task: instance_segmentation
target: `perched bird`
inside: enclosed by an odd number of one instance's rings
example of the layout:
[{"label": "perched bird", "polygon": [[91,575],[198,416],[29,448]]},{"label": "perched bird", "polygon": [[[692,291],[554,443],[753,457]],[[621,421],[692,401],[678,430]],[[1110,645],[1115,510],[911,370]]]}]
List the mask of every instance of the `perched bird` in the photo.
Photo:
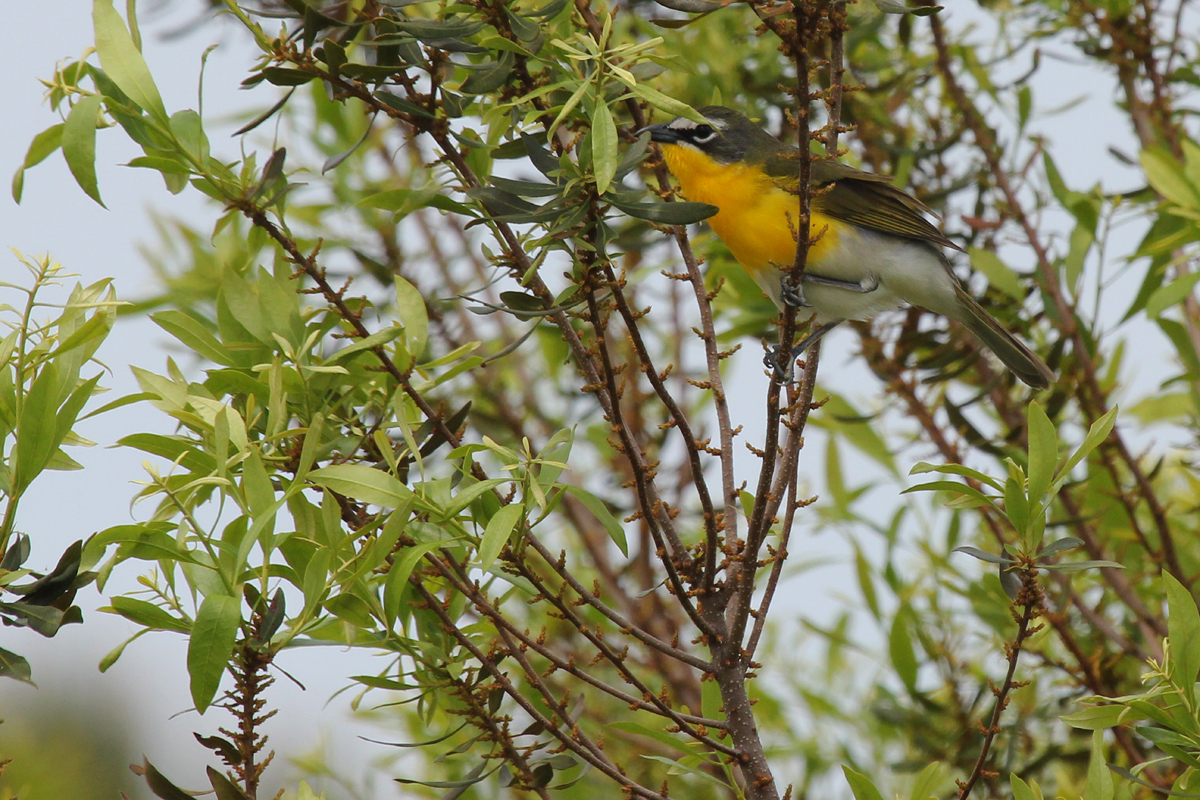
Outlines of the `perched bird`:
[{"label": "perched bird", "polygon": [[891,183],[891,179],[823,159],[811,162],[812,197],[810,235],[816,239],[809,248],[802,287],[790,287],[784,279],[795,259],[798,212],[799,150],[781,142],[740,113],[718,105],[697,109],[708,123],[699,123],[683,117],[641,129],[660,145],[665,160],[686,199],[716,205],[720,210],[707,221],[763,291],[777,303],[810,307],[816,314],[816,328],[795,350],[796,355],[843,320],[864,320],[908,302],[962,323],[1028,386],[1045,389],[1056,377],[1041,359],[985,311],[958,283],[941,248],[961,249],[924,217],[931,209]]}]

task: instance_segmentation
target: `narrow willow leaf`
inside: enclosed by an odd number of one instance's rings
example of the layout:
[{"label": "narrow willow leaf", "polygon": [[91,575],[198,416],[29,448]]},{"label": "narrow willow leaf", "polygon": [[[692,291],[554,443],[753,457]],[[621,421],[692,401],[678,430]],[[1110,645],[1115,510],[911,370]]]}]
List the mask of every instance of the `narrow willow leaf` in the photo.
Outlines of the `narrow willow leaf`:
[{"label": "narrow willow leaf", "polygon": [[611,185],[617,169],[618,161],[618,138],[616,126],[610,110],[604,102],[597,100],[592,116],[591,138],[593,167],[596,183],[597,194],[603,195]]},{"label": "narrow willow leaf", "polygon": [[856,800],[883,800],[882,796],[869,777],[843,765],[843,772]]},{"label": "narrow willow leaf", "polygon": [[314,484],[346,496],[376,505],[392,508],[402,505],[406,499],[412,495],[411,490],[394,477],[384,472],[362,464],[338,464],[311,471],[306,478]]},{"label": "narrow willow leaf", "polygon": [[939,12],[944,8],[941,6],[923,6],[911,7],[888,0],[875,0],[876,7],[882,12],[886,14],[897,14],[919,16],[929,16]]},{"label": "narrow willow leaf", "polygon": [[228,664],[241,620],[238,599],[224,595],[215,594],[206,597],[199,608],[189,641],[187,661],[192,699],[198,712],[203,714],[214,698],[222,676]]},{"label": "narrow willow leaf", "polygon": [[625,203],[613,202],[613,206],[633,217],[667,225],[685,225],[701,221],[710,217],[720,210],[717,206],[705,203],[693,202],[651,203]]},{"label": "narrow willow leaf", "polygon": [[34,685],[31,679],[31,669],[27,660],[21,656],[4,649],[0,647],[0,677],[6,677]]},{"label": "narrow willow leaf", "polygon": [[155,795],[163,800],[194,800],[193,796],[176,786],[158,771],[148,760],[144,760],[143,767],[143,774],[148,786]]},{"label": "narrow willow leaf", "polygon": [[510,50],[502,53],[496,61],[488,64],[482,69],[471,74],[461,85],[459,91],[467,95],[481,95],[490,93],[503,86],[512,70],[515,56]]},{"label": "narrow willow leaf", "polygon": [[112,598],[112,610],[118,614],[138,624],[151,629],[173,631],[187,633],[192,627],[189,621],[175,617],[163,608],[146,601],[128,597],[117,596]]},{"label": "narrow willow leaf", "polygon": [[1058,459],[1058,444],[1056,428],[1037,402],[1031,402],[1027,411],[1027,425],[1029,445],[1028,452],[1028,496],[1031,506],[1040,502],[1047,492],[1053,480]]},{"label": "narrow willow leaf", "polygon": [[123,20],[113,6],[111,0],[93,0],[93,18],[97,52],[102,66],[108,76],[131,100],[161,123],[167,124],[168,118],[164,105],[151,73]]},{"label": "narrow willow leaf", "polygon": [[268,109],[254,118],[231,135],[237,136],[247,133],[254,129],[269,119],[283,107],[290,100],[295,90],[294,88],[286,93],[281,99]]},{"label": "narrow willow leaf", "polygon": [[1122,721],[1122,716],[1127,710],[1124,706],[1116,705],[1104,705],[1088,708],[1059,718],[1073,728],[1088,730],[1108,729],[1115,726]]},{"label": "narrow willow leaf", "polygon": [[97,94],[81,98],[71,110],[63,127],[62,138],[63,155],[72,174],[83,191],[100,205],[104,206],[99,192],[95,167],[95,144],[97,120],[103,98]]},{"label": "narrow willow leaf", "polygon": [[499,509],[489,520],[479,546],[477,559],[481,569],[488,570],[502,551],[517,524],[524,516],[524,507],[519,503],[512,503]]},{"label": "narrow willow leaf", "polygon": [[393,627],[398,616],[401,596],[417,563],[430,552],[440,547],[449,545],[453,540],[420,543],[402,550],[403,556],[394,563],[388,572],[384,588],[384,611],[389,627]]},{"label": "narrow willow leaf", "polygon": [[1200,272],[1193,272],[1184,275],[1160,287],[1154,291],[1146,302],[1145,309],[1146,315],[1152,318],[1160,316],[1166,310],[1182,302],[1191,295],[1196,285],[1200,280]]},{"label": "narrow willow leaf", "polygon": [[1091,800],[1113,800],[1115,793],[1113,777],[1107,767],[1103,737],[1103,730],[1094,730],[1092,740],[1091,755],[1088,768],[1086,785],[1083,796]]},{"label": "narrow willow leaf", "polygon": [[955,547],[952,552],[960,552],[971,556],[983,561],[996,564],[1007,565],[1015,563],[1013,559],[1003,556],[992,554],[975,547],[967,546]]},{"label": "narrow willow leaf", "polygon": [[400,276],[395,276],[394,284],[397,312],[404,327],[403,334],[406,347],[414,360],[419,359],[424,352],[428,336],[429,320],[424,298],[412,284]]},{"label": "narrow willow leaf", "polygon": [[901,605],[894,618],[889,635],[889,654],[894,670],[909,691],[915,691],[919,665],[912,641],[909,622],[910,618],[910,612],[907,605]]},{"label": "narrow willow leaf", "polygon": [[15,202],[19,204],[22,196],[25,171],[41,162],[61,146],[64,124],[59,123],[37,134],[31,142],[22,165],[14,175],[12,183],[12,196]]},{"label": "narrow willow leaf", "polygon": [[1071,470],[1083,460],[1108,437],[1115,423],[1116,416],[1119,408],[1115,407],[1094,422],[1080,447],[1070,456],[1055,478],[1055,485],[1061,485],[1069,476]]},{"label": "narrow willow leaf", "polygon": [[1200,191],[1189,182],[1179,161],[1162,148],[1153,148],[1141,152],[1140,162],[1152,187],[1161,195],[1169,201],[1189,209],[1200,209]]},{"label": "narrow willow leaf", "polygon": [[1019,300],[1023,298],[1024,294],[1020,286],[1017,273],[1001,261],[994,251],[971,248],[969,251],[972,268],[982,273],[988,278],[989,285],[998,289],[1013,298]]},{"label": "narrow willow leaf", "polygon": [[942,762],[933,762],[923,769],[914,782],[910,795],[910,800],[930,800],[938,795],[939,788],[945,779],[946,767]]},{"label": "narrow willow leaf", "polygon": [[[604,526],[610,537],[624,556],[628,556],[628,545],[624,528],[601,499],[585,489],[572,485],[567,485],[567,491],[588,509]],[[750,513],[748,509],[746,513],[748,517]]]},{"label": "narrow willow leaf", "polygon": [[1194,687],[1200,667],[1200,614],[1190,591],[1169,573],[1164,571],[1163,576],[1167,596],[1170,677],[1173,684],[1184,693],[1190,705],[1194,692]]}]

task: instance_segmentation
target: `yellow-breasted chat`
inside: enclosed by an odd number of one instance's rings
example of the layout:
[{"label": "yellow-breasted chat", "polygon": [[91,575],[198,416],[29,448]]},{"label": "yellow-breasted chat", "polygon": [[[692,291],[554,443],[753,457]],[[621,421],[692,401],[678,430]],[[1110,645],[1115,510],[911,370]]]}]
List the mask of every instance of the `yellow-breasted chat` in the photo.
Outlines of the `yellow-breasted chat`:
[{"label": "yellow-breasted chat", "polygon": [[844,320],[863,320],[906,303],[921,307],[963,324],[1020,379],[1033,388],[1046,388],[1055,376],[1042,360],[982,308],[958,283],[941,248],[961,250],[924,216],[932,212],[923,203],[892,184],[890,177],[868,173],[828,160],[815,160],[811,165],[812,201],[810,230],[815,240],[809,248],[802,287],[789,287],[783,278],[795,259],[798,212],[799,150],[777,140],[741,113],[716,105],[697,109],[707,121],[704,125],[683,117],[644,128],[660,146],[665,160],[686,199],[716,205],[720,210],[707,221],[764,292],[776,302],[810,307],[816,315],[816,327],[796,349],[796,354]]}]

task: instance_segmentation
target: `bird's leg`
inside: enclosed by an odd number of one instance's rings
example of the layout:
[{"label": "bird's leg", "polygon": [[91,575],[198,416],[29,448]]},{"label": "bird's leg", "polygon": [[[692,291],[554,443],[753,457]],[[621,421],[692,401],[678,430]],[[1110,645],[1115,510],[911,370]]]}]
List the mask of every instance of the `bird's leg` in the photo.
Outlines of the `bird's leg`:
[{"label": "bird's leg", "polygon": [[[792,366],[797,358],[805,352],[809,347],[820,339],[843,321],[841,320],[819,324],[802,340],[792,348],[786,372],[780,376],[780,382],[790,382],[791,378]],[[779,346],[774,346],[768,351],[763,360],[764,366],[777,370],[776,361]]]},{"label": "bird's leg", "polygon": [[876,275],[870,274],[859,281],[846,281],[809,273],[804,273],[801,278],[800,285],[795,285],[785,276],[781,279],[780,298],[787,305],[794,308],[809,308],[812,304],[807,300],[803,287],[803,283],[833,287],[865,294],[875,291],[879,286],[880,281]]},{"label": "bird's leg", "polygon": [[800,342],[793,346],[791,356],[793,362],[808,349],[813,344],[819,340],[843,321],[837,319],[836,321],[820,324],[814,329]]},{"label": "bird's leg", "polygon": [[879,286],[880,281],[877,275],[869,274],[859,281],[847,281],[806,273],[802,277],[803,282],[819,285],[834,287],[865,294],[875,291]]}]

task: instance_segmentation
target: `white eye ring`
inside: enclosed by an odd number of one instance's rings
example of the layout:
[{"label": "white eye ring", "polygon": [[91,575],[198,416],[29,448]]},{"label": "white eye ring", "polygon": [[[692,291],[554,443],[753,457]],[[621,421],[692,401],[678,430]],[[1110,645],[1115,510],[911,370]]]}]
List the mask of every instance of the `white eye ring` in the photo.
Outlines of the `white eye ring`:
[{"label": "white eye ring", "polygon": [[710,126],[705,125],[704,127],[708,128],[708,132],[702,135],[693,137],[692,142],[699,144],[708,143],[718,137],[718,132]]}]

